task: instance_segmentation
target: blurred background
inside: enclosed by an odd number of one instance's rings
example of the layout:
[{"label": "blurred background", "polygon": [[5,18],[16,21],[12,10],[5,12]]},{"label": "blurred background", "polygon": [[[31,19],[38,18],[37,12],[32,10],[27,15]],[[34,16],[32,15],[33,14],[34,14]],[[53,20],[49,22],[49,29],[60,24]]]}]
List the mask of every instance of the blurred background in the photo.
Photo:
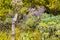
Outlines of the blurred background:
[{"label": "blurred background", "polygon": [[11,37],[12,39],[12,24],[13,26],[12,22],[14,21],[12,21],[14,17],[15,14],[18,14],[17,19],[17,21],[16,19],[14,26],[15,24],[15,29],[13,28],[15,32],[15,36],[14,34],[15,39],[14,40],[60,40],[60,0],[0,0],[0,40],[12,40]]}]

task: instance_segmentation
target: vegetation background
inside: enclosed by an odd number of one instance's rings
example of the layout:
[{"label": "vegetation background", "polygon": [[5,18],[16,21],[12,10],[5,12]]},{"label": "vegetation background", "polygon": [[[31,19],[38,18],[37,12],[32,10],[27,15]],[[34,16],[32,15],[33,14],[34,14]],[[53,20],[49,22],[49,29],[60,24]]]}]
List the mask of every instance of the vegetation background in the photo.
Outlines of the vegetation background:
[{"label": "vegetation background", "polygon": [[[11,27],[12,23],[12,20],[16,12],[18,15],[18,16],[17,20],[15,24],[15,40],[60,40],[60,0],[0,0],[0,40],[11,40],[12,34],[11,33],[11,29],[12,25]],[[17,6],[17,10],[16,8]]]}]

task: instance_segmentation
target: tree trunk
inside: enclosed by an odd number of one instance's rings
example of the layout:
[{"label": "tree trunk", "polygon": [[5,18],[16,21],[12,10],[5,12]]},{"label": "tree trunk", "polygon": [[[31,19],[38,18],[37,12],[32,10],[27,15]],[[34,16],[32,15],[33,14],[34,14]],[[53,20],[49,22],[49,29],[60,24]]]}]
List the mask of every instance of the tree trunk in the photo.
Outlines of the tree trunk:
[{"label": "tree trunk", "polygon": [[18,14],[16,13],[12,21],[12,40],[15,40],[15,23],[17,19]]}]

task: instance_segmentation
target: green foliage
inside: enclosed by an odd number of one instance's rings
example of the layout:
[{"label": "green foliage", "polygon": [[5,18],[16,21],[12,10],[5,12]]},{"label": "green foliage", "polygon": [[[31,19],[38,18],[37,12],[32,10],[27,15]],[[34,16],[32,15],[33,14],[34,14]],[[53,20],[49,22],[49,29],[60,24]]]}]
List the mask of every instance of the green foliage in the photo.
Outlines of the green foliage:
[{"label": "green foliage", "polygon": [[[15,40],[44,40],[45,39],[45,40],[60,40],[60,18],[59,17],[60,17],[60,15],[54,16],[52,14],[47,14],[46,12],[44,15],[42,15],[42,18],[38,18],[28,14],[27,14],[28,10],[31,6],[34,6],[34,7],[39,8],[42,5],[48,8],[47,9],[49,9],[48,11],[49,11],[49,13],[53,13],[53,14],[56,14],[57,13],[59,14],[60,12],[57,12],[57,11],[60,11],[60,0],[22,0],[22,2],[23,4],[22,5],[17,5],[18,8],[17,9],[18,10],[17,13],[19,13],[19,17],[21,17],[20,19],[18,18],[18,19],[20,22],[16,22],[16,28],[15,28],[15,33],[17,33],[15,34]],[[0,0],[0,40],[11,40],[11,38],[12,36],[11,36],[11,23],[12,23],[12,19],[14,14],[15,14],[15,11],[14,11],[15,6],[11,4],[11,2],[12,0]],[[21,13],[23,15],[25,14],[30,17],[25,21],[23,20],[23,16],[22,17],[20,16]],[[22,20],[23,22],[20,21]],[[9,29],[8,31],[7,29]],[[20,19],[22,19],[20,20]],[[25,22],[23,23],[23,22]],[[3,29],[3,30],[2,30]],[[2,31],[1,30],[2,30]]]},{"label": "green foliage", "polygon": [[23,13],[27,12],[28,8],[26,7],[24,7],[20,9],[21,13]]},{"label": "green foliage", "polygon": [[8,14],[9,13],[9,9],[12,7],[10,6],[11,0],[0,0],[0,19],[5,20],[6,16],[6,14]]},{"label": "green foliage", "polygon": [[[41,40],[41,34],[38,32],[35,32],[31,33],[23,33],[22,36],[22,40],[38,40],[36,39]],[[38,38],[38,36],[39,36],[39,37]]]},{"label": "green foliage", "polygon": [[23,6],[29,7],[32,6],[37,7],[37,8],[41,6],[42,5],[48,8],[46,8],[47,10],[47,12],[54,14],[55,14],[55,15],[60,13],[59,11],[60,9],[60,0],[29,0],[31,1],[27,0],[23,0]]},{"label": "green foliage", "polygon": [[33,16],[31,18],[26,21],[26,24],[32,27],[34,24],[36,20]]}]

